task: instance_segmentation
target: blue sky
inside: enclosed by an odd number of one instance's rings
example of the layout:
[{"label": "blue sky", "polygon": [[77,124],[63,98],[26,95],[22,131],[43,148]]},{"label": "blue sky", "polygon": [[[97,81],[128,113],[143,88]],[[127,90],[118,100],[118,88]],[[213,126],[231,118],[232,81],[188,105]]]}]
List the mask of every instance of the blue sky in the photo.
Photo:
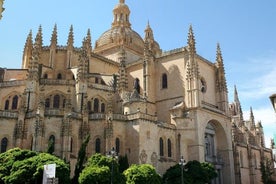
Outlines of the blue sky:
[{"label": "blue sky", "polygon": [[[192,25],[195,34],[197,53],[213,62],[216,56],[216,43],[220,43],[224,61],[229,93],[229,102],[233,101],[233,86],[237,87],[245,118],[247,118],[250,106],[252,106],[256,121],[261,120],[265,130],[267,146],[269,146],[268,139],[273,137],[273,133],[276,133],[276,117],[268,97],[276,91],[276,26],[275,22],[276,12],[276,0],[261,1],[257,0],[210,0],[206,1],[198,0],[189,1],[185,0],[125,0],[131,11],[130,19],[133,29],[143,37],[148,20],[153,30],[155,39],[163,50],[172,50],[186,45],[189,25]],[[71,24],[74,28],[75,46],[81,46],[82,39],[86,34],[89,27],[91,31],[93,45],[103,32],[110,28],[113,17],[112,10],[119,0],[58,0],[36,1],[38,0],[19,1],[5,0],[4,5],[6,9],[0,22],[0,67],[11,68],[20,68],[24,45],[29,31],[33,30],[33,38],[36,34],[40,24],[43,28],[43,44],[48,46],[54,24],[57,24],[58,32],[58,45],[65,45]]]}]

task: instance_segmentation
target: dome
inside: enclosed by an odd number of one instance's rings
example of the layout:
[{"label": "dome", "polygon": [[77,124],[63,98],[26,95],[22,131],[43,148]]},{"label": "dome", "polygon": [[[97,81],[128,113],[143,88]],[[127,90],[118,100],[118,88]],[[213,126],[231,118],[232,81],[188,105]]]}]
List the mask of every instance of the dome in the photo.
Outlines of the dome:
[{"label": "dome", "polygon": [[110,29],[102,34],[96,42],[95,49],[96,50],[103,50],[100,48],[102,48],[109,45],[110,46],[119,46],[123,45],[127,47],[131,48],[139,53],[143,53],[144,42],[140,35],[129,27],[114,27]]}]

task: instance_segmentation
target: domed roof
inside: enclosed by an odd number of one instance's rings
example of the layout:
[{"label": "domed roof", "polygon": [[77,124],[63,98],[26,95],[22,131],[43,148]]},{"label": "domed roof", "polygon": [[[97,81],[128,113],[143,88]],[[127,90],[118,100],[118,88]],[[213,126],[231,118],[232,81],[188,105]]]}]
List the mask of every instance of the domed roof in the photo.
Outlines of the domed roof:
[{"label": "domed roof", "polygon": [[141,53],[143,53],[144,42],[140,35],[129,27],[113,27],[102,34],[98,40],[96,41],[95,50],[100,49],[98,50],[102,50],[100,48],[105,46],[106,45],[125,45],[128,47],[132,48],[138,52]]}]

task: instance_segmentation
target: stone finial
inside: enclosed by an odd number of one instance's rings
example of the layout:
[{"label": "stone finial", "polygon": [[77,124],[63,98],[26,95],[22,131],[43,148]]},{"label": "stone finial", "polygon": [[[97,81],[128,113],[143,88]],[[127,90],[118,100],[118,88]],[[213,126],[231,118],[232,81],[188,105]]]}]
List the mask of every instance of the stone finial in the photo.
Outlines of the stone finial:
[{"label": "stone finial", "polygon": [[71,24],[70,28],[67,42],[67,47],[69,48],[73,48],[74,42],[74,38],[73,27]]},{"label": "stone finial", "polygon": [[224,66],[223,59],[219,43],[217,43],[217,47],[216,60],[216,66],[218,70],[217,76],[218,78],[217,83],[218,81],[217,86],[219,91],[227,91],[227,86],[226,82],[225,71]]},{"label": "stone finial", "polygon": [[52,33],[51,42],[51,46],[57,46],[57,26],[55,23],[54,28]]},{"label": "stone finial", "polygon": [[191,24],[189,28],[188,39],[188,46],[190,53],[194,54],[196,53],[196,49],[195,44],[196,44],[193,31],[192,25]]},{"label": "stone finial", "polygon": [[39,50],[43,49],[42,48],[43,43],[42,32],[42,26],[40,25],[35,39],[35,43]]}]

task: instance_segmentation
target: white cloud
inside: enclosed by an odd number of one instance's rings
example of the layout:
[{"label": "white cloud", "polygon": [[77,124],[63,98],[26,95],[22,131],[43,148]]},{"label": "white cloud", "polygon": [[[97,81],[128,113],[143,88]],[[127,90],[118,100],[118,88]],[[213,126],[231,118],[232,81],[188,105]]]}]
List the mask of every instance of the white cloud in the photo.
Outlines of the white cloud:
[{"label": "white cloud", "polygon": [[[258,99],[263,98],[267,98],[271,95],[275,93],[276,93],[276,64],[275,66],[276,60],[276,52],[272,52],[270,55],[262,57],[251,59],[242,66],[243,72],[238,76],[239,78],[237,79],[239,95],[243,98]],[[241,71],[241,68],[237,69]]]}]

